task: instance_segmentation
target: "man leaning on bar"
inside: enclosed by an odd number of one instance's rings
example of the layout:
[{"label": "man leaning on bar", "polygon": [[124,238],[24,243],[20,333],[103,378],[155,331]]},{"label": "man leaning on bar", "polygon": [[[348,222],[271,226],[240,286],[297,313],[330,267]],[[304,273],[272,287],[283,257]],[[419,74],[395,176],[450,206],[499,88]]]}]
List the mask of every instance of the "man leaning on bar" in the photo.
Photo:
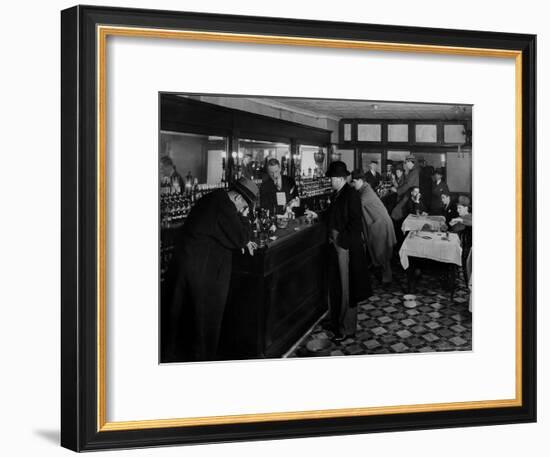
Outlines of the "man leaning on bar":
[{"label": "man leaning on bar", "polygon": [[179,361],[198,361],[217,360],[219,356],[219,342],[223,317],[229,290],[232,266],[232,254],[234,250],[248,251],[252,255],[257,246],[251,239],[251,229],[247,216],[249,209],[254,206],[260,190],[252,180],[242,177],[227,190],[223,189],[216,190],[201,198],[192,209],[175,245],[172,261],[168,268],[166,280],[162,290],[162,301],[163,307],[162,318],[163,352],[161,356],[162,362]]}]

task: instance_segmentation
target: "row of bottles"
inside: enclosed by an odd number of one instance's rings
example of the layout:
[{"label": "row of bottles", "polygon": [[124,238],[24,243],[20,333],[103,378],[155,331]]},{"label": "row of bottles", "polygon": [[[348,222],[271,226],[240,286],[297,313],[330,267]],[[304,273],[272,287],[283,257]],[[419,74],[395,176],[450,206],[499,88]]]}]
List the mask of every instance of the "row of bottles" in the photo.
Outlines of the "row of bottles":
[{"label": "row of bottles", "polygon": [[296,181],[298,188],[300,198],[307,198],[325,195],[330,194],[332,191],[330,178],[325,177],[315,178],[305,178],[299,177]]},{"label": "row of bottles", "polygon": [[217,189],[227,189],[228,185],[225,181],[218,184],[199,184],[196,182],[190,187],[184,186],[183,191],[178,192],[174,192],[172,188],[170,192],[163,192],[163,188],[161,188],[160,205],[161,224],[167,224],[183,222],[196,202],[205,195]]}]

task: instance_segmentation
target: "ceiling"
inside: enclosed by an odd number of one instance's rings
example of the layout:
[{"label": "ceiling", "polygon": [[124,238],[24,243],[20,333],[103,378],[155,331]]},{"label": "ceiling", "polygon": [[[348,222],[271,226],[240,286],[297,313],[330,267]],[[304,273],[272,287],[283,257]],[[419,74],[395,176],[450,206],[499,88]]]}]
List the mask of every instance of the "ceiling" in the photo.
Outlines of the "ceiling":
[{"label": "ceiling", "polygon": [[396,119],[424,120],[428,119],[447,120],[464,120],[471,119],[472,113],[472,105],[442,104],[414,103],[374,101],[333,100],[323,99],[257,97],[250,100],[282,109],[286,109],[308,115],[332,118],[336,120],[347,118]]}]

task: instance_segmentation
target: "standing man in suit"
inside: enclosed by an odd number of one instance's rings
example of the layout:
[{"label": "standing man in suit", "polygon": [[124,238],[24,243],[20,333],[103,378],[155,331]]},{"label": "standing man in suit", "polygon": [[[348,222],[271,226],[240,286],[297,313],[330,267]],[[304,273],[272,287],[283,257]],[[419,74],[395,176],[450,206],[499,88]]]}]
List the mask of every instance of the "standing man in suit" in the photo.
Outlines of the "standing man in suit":
[{"label": "standing man in suit", "polygon": [[336,161],[330,164],[326,176],[331,178],[331,185],[335,192],[328,212],[329,256],[329,301],[331,321],[335,336],[335,341],[340,341],[355,334],[357,322],[357,304],[371,295],[372,291],[368,271],[367,260],[362,235],[362,218],[361,201],[359,195],[347,182],[347,178],[350,174],[344,162]]},{"label": "standing man in suit", "polygon": [[182,228],[162,289],[161,306],[161,361],[199,361],[216,360],[218,356],[218,344],[221,331],[221,326],[230,284],[233,250],[247,250],[252,255],[257,246],[251,240],[251,228],[247,216],[250,207],[254,205],[259,192],[255,183],[248,178],[242,177],[228,190],[222,189],[215,190],[201,198],[192,209]]},{"label": "standing man in suit", "polygon": [[443,206],[442,198],[442,194],[449,194],[449,189],[446,183],[443,179],[443,172],[441,168],[435,169],[434,177],[434,181],[432,187],[431,199],[430,212],[434,214],[438,214]]},{"label": "standing man in suit", "polygon": [[380,183],[381,179],[381,176],[377,169],[379,164],[375,161],[371,161],[369,165],[369,170],[366,172],[365,177],[366,182],[370,185],[372,189],[376,190],[376,189]]},{"label": "standing man in suit", "polygon": [[406,158],[404,166],[407,172],[401,184],[396,189],[398,202],[392,211],[391,217],[394,221],[399,222],[406,216],[405,213],[407,202],[411,191],[413,187],[419,187],[419,170],[416,166],[416,158],[411,155]]},{"label": "standing man in suit", "polygon": [[419,178],[419,184],[420,192],[423,197],[425,207],[429,210],[432,200],[432,192],[433,180],[434,168],[430,165],[426,165],[425,159],[418,160]]},{"label": "standing man in suit", "polygon": [[272,158],[267,161],[266,170],[268,177],[260,186],[260,207],[273,211],[277,214],[291,213],[291,207],[299,206],[298,191],[295,181],[290,177],[281,174],[281,169],[279,161],[275,158]]}]

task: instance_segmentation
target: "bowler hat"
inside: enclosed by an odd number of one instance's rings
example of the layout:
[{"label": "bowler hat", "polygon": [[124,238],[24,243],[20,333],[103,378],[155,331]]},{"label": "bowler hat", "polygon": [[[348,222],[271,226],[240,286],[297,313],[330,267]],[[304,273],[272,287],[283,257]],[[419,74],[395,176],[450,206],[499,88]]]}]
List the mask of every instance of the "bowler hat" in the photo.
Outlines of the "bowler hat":
[{"label": "bowler hat", "polygon": [[258,197],[259,193],[259,189],[255,182],[250,179],[245,177],[242,177],[236,181],[232,184],[231,189],[239,193],[247,202],[250,206],[254,205]]},{"label": "bowler hat", "polygon": [[345,163],[341,161],[335,161],[330,163],[328,170],[326,173],[327,178],[328,177],[346,177],[350,175],[350,172],[348,171]]},{"label": "bowler hat", "polygon": [[360,169],[356,169],[351,172],[351,177],[354,181],[356,179],[360,179],[364,180],[365,178],[364,172]]},{"label": "bowler hat", "polygon": [[441,176],[445,175],[444,174],[443,169],[441,168],[436,168],[434,172],[434,174],[439,174]]}]

